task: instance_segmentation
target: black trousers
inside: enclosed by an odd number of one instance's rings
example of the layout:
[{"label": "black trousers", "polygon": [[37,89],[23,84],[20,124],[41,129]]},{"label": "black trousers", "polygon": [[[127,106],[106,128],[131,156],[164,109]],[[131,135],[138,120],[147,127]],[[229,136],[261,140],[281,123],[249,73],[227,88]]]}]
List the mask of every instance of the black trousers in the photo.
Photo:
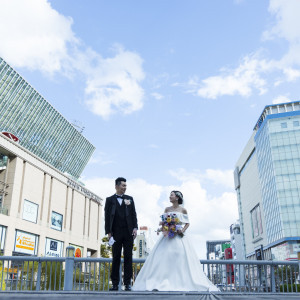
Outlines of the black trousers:
[{"label": "black trousers", "polygon": [[133,236],[129,232],[128,228],[120,228],[115,231],[113,236],[115,240],[115,242],[112,247],[113,258],[112,265],[112,269],[111,278],[113,285],[118,285],[120,279],[119,272],[121,257],[121,252],[123,247],[124,263],[124,279],[123,281],[125,285],[131,284],[132,272],[132,260],[133,240]]}]

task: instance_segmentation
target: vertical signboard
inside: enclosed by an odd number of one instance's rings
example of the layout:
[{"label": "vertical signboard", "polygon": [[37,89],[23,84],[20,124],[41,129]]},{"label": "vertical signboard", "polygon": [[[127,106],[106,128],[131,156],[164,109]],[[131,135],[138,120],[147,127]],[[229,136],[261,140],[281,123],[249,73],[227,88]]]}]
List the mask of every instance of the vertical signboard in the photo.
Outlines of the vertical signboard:
[{"label": "vertical signboard", "polygon": [[6,232],[6,227],[0,225],[0,253],[2,253],[3,255],[4,251],[5,240]]}]

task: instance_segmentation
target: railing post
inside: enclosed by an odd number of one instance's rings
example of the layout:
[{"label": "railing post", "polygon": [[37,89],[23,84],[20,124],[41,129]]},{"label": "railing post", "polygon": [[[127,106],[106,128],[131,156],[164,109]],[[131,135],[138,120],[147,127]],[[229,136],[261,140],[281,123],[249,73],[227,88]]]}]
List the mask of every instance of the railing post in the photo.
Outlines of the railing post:
[{"label": "railing post", "polygon": [[119,281],[118,290],[120,291],[122,287],[122,258],[120,261],[119,276]]},{"label": "railing post", "polygon": [[74,261],[74,256],[75,248],[71,246],[68,246],[66,249],[65,271],[64,278],[64,290],[67,291],[71,291],[73,288],[73,279]]},{"label": "railing post", "polygon": [[271,292],[274,293],[276,292],[276,288],[275,275],[274,265],[272,263],[271,266],[271,275],[270,273],[271,277]]},{"label": "railing post", "polygon": [[73,287],[73,277],[74,261],[74,257],[66,257],[65,264],[64,284],[64,290],[67,291],[71,291]]},{"label": "railing post", "polygon": [[[41,279],[41,271],[42,263],[40,260],[38,263],[37,281],[36,286],[36,291],[40,291]],[[34,262],[33,263],[34,265]]]}]

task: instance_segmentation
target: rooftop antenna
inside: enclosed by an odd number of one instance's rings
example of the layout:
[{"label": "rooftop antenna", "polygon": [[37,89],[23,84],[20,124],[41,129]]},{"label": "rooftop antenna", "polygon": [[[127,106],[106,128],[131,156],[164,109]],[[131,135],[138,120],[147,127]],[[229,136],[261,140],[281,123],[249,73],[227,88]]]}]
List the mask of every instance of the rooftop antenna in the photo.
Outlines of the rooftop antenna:
[{"label": "rooftop antenna", "polygon": [[71,123],[73,126],[74,127],[82,134],[83,130],[84,132],[85,126],[83,126],[82,122],[81,122],[78,120],[73,120]]}]

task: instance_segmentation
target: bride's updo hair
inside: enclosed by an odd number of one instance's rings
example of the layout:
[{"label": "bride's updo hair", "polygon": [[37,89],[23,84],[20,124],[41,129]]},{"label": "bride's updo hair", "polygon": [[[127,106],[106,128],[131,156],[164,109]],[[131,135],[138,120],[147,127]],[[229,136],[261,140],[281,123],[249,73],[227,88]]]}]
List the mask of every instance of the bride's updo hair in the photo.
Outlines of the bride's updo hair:
[{"label": "bride's updo hair", "polygon": [[179,191],[175,191],[175,190],[170,193],[174,192],[173,193],[179,198],[178,200],[178,204],[181,204],[179,205],[183,204],[183,194]]}]

